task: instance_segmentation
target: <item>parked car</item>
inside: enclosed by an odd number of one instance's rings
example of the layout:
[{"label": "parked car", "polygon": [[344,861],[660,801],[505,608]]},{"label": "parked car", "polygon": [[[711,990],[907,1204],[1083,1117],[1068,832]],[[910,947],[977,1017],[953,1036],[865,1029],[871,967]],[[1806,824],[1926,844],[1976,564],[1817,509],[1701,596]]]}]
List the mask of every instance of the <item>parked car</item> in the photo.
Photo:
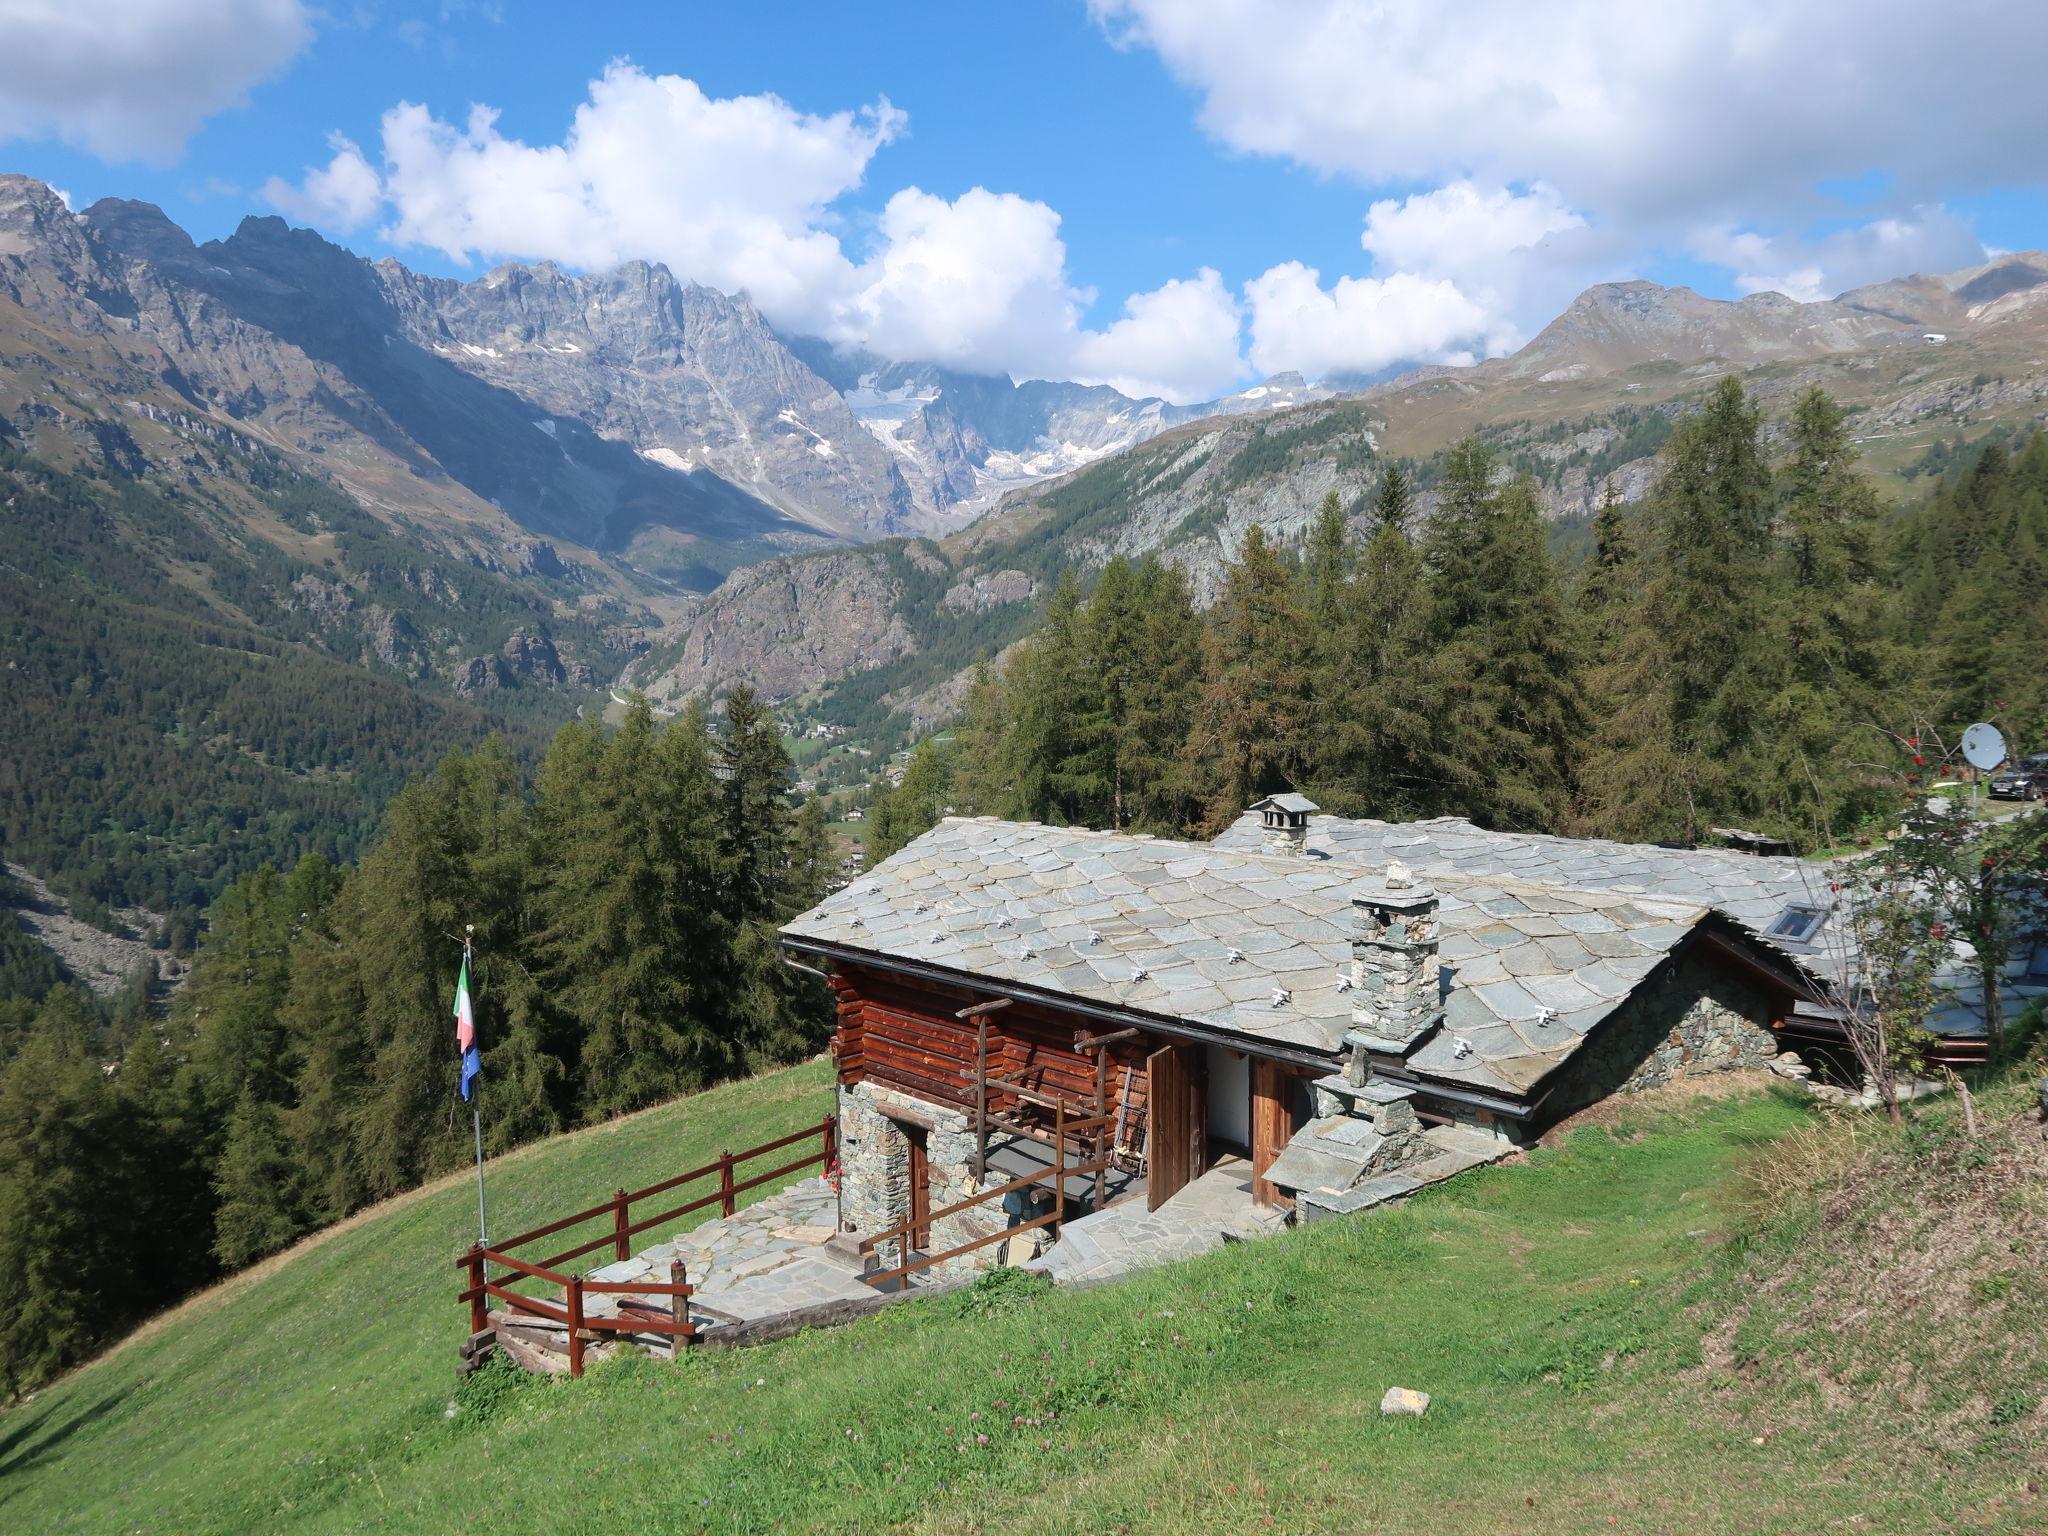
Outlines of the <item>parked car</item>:
[{"label": "parked car", "polygon": [[2048,797],[2048,753],[2017,760],[2010,766],[1992,777],[1989,787],[1990,797],[2031,801]]}]

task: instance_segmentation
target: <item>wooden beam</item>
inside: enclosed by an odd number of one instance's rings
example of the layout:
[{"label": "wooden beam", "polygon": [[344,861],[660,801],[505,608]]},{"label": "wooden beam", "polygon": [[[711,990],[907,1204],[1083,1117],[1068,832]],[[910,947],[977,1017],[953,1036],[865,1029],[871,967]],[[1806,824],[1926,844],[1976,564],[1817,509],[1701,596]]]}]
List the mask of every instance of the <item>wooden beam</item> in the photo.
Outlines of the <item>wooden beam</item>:
[{"label": "wooden beam", "polygon": [[1099,1049],[1118,1042],[1139,1037],[1144,1032],[1135,1027],[1131,1027],[1101,1035],[1077,1035],[1072,1048],[1077,1052],[1094,1049]]},{"label": "wooden beam", "polygon": [[1004,997],[998,999],[977,1003],[956,1012],[954,1017],[963,1021],[971,1017],[1008,1007],[1014,1002],[1014,998]]}]

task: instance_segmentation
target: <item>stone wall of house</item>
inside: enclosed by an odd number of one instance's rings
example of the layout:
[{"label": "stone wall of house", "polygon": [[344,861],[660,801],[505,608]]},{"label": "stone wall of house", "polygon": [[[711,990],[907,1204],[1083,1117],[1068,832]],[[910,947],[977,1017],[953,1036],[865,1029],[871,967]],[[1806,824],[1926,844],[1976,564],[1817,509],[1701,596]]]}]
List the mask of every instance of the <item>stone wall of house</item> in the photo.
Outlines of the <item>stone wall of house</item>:
[{"label": "stone wall of house", "polygon": [[[868,1234],[893,1228],[910,1214],[910,1143],[904,1124],[922,1127],[926,1142],[930,1209],[935,1211],[969,1197],[977,1188],[973,1175],[975,1140],[969,1118],[959,1110],[920,1099],[868,1080],[840,1086],[838,1104],[842,1223],[846,1232]],[[926,1251],[939,1252],[1011,1225],[999,1201],[974,1210],[934,1221]],[[932,1275],[966,1272],[995,1264],[1002,1246],[999,1242],[923,1272]],[[902,1261],[897,1243],[878,1251],[885,1269]]]},{"label": "stone wall of house", "polygon": [[1689,957],[1655,975],[1600,1027],[1563,1070],[1567,1076],[1545,1105],[1544,1119],[1551,1122],[1612,1094],[1636,1092],[1707,1072],[1766,1067],[1781,1048],[1768,1027],[1772,1011],[1765,997],[1718,968]]}]

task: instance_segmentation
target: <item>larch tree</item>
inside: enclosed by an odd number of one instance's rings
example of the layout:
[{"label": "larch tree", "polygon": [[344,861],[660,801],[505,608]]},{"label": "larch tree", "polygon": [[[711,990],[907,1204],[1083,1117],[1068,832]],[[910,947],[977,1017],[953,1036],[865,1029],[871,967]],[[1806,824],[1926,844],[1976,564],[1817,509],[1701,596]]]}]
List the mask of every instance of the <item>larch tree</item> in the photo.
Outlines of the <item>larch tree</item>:
[{"label": "larch tree", "polygon": [[1299,602],[1293,570],[1259,524],[1252,525],[1228,570],[1205,636],[1203,686],[1191,747],[1210,772],[1209,825],[1223,826],[1259,796],[1292,786],[1305,772],[1305,737],[1310,717],[1311,644],[1306,613]]}]

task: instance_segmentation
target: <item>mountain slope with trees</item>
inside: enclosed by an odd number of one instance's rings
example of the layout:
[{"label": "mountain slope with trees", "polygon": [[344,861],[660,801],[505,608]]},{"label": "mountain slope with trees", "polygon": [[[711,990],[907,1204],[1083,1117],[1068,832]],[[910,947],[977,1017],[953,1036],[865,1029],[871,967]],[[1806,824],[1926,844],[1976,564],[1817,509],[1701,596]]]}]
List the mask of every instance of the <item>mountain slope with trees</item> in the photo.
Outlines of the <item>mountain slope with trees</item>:
[{"label": "mountain slope with trees", "polygon": [[[577,722],[563,727],[530,781],[501,739],[452,753],[396,795],[359,863],[350,869],[310,853],[286,874],[267,864],[231,883],[214,904],[191,974],[162,1019],[140,1009],[101,1015],[72,987],[49,987],[40,1006],[5,1005],[0,1027],[0,1259],[20,1282],[0,1323],[0,1382],[19,1392],[80,1357],[119,1327],[212,1277],[466,1161],[471,1135],[450,1111],[456,1066],[450,1001],[469,934],[488,1150],[495,1152],[816,1051],[830,1024],[822,987],[781,963],[776,927],[820,898],[833,867],[818,806],[789,807],[790,768],[775,723],[743,689],[729,696],[716,726],[699,711],[658,723],[642,700],[615,731]],[[109,1288],[103,1276],[134,1271],[132,1283]]]},{"label": "mountain slope with trees", "polygon": [[1215,603],[1200,615],[1188,577],[1159,561],[1113,558],[1085,600],[1070,576],[1056,585],[1043,624],[1003,665],[979,676],[960,728],[919,751],[904,785],[876,814],[877,853],[922,830],[933,807],[1183,835],[1217,829],[1260,794],[1295,787],[1334,810],[1396,819],[1454,813],[1502,828],[1698,843],[1720,825],[1762,831],[1804,847],[1824,846],[1889,811],[1971,718],[1996,719],[2021,751],[2048,737],[2039,546],[2048,522],[2048,436],[2031,437],[2015,455],[1993,445],[1911,510],[1888,513],[1858,463],[1842,409],[1818,389],[1799,397],[1780,431],[1733,377],[1671,433],[1640,504],[1607,499],[1593,523],[1594,557],[1568,578],[1548,551],[1537,491],[1474,436],[1453,447],[1434,476],[1434,514],[1418,527],[1408,477],[1390,465],[1365,512],[1366,539],[1331,492],[1297,555],[1252,527],[1225,568]]}]

